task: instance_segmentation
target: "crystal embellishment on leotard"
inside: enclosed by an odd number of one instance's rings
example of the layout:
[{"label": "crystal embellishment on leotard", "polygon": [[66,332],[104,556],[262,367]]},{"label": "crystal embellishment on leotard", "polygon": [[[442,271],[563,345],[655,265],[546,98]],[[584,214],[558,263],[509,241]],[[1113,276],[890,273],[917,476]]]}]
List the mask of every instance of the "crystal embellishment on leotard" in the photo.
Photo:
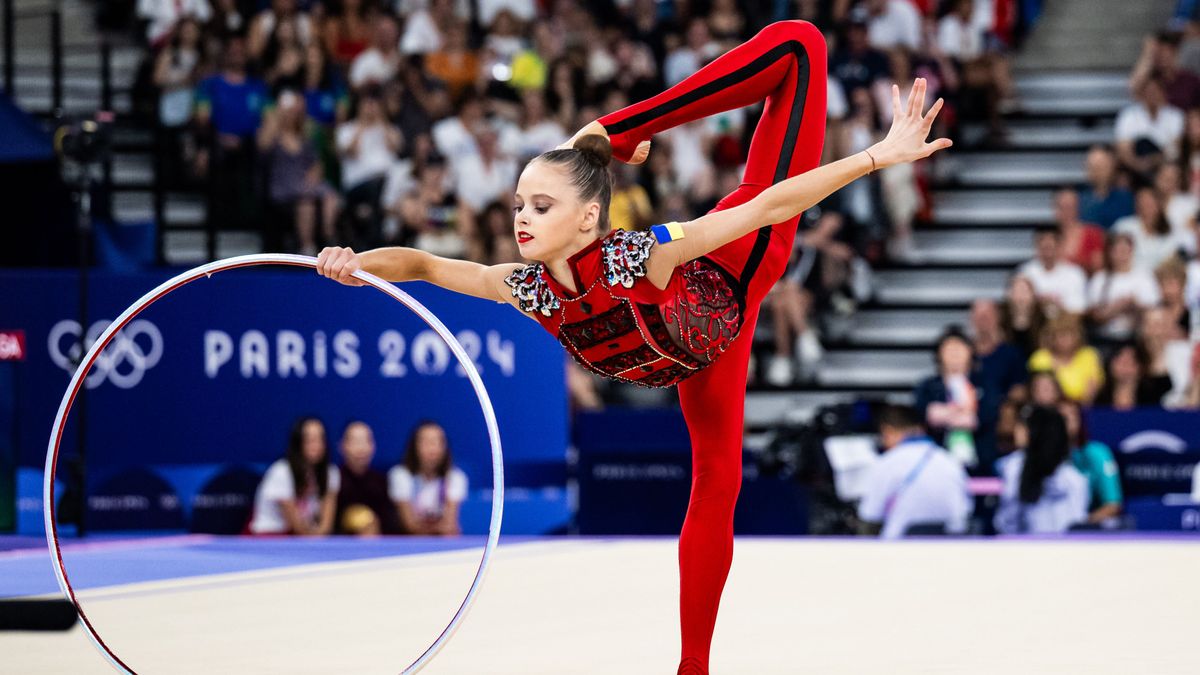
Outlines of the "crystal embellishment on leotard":
[{"label": "crystal embellishment on leotard", "polygon": [[553,311],[562,307],[559,298],[553,293],[543,276],[545,266],[541,263],[534,263],[515,270],[503,280],[511,289],[512,294],[518,301],[518,305],[521,310],[527,312],[538,312],[547,317],[551,316]]},{"label": "crystal embellishment on leotard", "polygon": [[610,286],[620,285],[626,288],[632,288],[636,280],[647,275],[646,263],[656,239],[650,232],[617,230],[603,240],[602,248],[604,267],[607,281]]},{"label": "crystal embellishment on leotard", "polygon": [[739,332],[742,319],[740,306],[730,286],[716,269],[695,260],[688,263],[682,268],[685,284],[678,294],[663,305],[663,317],[668,324],[674,324],[683,347],[693,354],[709,362],[713,360],[727,349]]}]

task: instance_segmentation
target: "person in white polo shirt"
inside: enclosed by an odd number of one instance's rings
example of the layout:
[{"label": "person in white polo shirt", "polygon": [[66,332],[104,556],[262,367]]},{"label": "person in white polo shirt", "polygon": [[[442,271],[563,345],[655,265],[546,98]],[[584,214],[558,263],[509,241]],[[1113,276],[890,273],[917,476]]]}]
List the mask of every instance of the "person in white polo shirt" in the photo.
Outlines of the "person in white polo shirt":
[{"label": "person in white polo shirt", "polygon": [[1081,314],[1087,307],[1086,290],[1087,278],[1082,268],[1066,260],[1062,253],[1061,234],[1056,228],[1038,228],[1034,235],[1036,257],[1017,268],[1017,273],[1027,278],[1033,286],[1039,301],[1060,311],[1072,314]]},{"label": "person in white polo shirt", "polygon": [[858,515],[862,524],[860,531],[865,534],[879,534],[885,539],[902,538],[912,525],[944,526],[946,533],[965,533],[973,508],[967,487],[967,475],[962,465],[926,435],[917,411],[907,406],[889,406],[879,413],[880,441],[886,450],[877,462],[868,469],[864,482],[863,497],[858,506]]},{"label": "person in white polo shirt", "polygon": [[1022,413],[1021,420],[1014,429],[1014,441],[1019,450],[1009,454],[997,464],[1003,483],[1003,489],[995,519],[995,527],[1000,533],[1062,534],[1075,524],[1086,522],[1090,497],[1089,482],[1073,465],[1070,455],[1070,441],[1065,420],[1055,408],[1035,406]]}]

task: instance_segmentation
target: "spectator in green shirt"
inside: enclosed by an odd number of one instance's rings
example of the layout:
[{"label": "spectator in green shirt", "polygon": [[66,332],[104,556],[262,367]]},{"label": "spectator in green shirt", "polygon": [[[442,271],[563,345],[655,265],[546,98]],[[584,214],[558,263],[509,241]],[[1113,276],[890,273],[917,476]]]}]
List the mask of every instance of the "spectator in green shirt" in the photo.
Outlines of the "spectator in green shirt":
[{"label": "spectator in green shirt", "polygon": [[1091,498],[1088,519],[1088,523],[1100,523],[1120,515],[1122,508],[1123,497],[1118,468],[1111,450],[1108,446],[1097,441],[1088,440],[1087,431],[1083,421],[1080,405],[1075,401],[1063,400],[1058,407],[1066,422],[1072,450],[1071,457],[1073,464],[1088,480]]}]

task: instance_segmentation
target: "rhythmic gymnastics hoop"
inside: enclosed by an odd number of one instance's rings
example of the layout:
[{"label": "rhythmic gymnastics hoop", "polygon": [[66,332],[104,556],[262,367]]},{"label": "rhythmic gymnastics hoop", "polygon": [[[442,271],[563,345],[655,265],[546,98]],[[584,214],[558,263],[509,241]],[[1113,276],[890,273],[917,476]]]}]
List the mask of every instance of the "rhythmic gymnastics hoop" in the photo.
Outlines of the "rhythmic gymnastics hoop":
[{"label": "rhythmic gymnastics hoop", "polygon": [[[59,586],[78,612],[80,622],[95,646],[113,666],[126,673],[134,673],[103,640],[85,614],[69,581],[63,561],[55,516],[55,480],[60,446],[67,418],[76,397],[99,355],[120,330],[147,307],[177,289],[201,278],[233,269],[270,265],[316,268],[316,258],[286,254],[259,254],[228,258],[194,268],[163,283],[140,298],[111,323],[90,348],[74,374],[60,404],[48,445],[43,494],[43,510],[48,545],[53,552],[52,561]],[[464,619],[478,592],[498,542],[502,518],[504,489],[502,449],[494,410],[479,373],[461,345],[440,320],[419,302],[400,289],[372,274],[359,270],[353,276],[398,301],[423,319],[448,345],[469,378],[485,418],[491,449],[493,474],[493,496],[488,539],[472,583],[458,610],[438,637],[401,675],[419,672],[443,648]]]}]

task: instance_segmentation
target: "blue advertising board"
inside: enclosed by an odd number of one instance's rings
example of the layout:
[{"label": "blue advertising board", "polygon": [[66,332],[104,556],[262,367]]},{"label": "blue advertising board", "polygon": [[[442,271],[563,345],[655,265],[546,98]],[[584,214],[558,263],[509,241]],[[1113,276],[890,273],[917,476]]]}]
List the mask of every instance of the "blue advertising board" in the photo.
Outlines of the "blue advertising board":
[{"label": "blue advertising board", "polygon": [[[306,270],[258,268],[220,273],[177,290],[136,317],[107,348],[86,381],[85,410],[73,411],[62,446],[61,479],[77,449],[80,413],[85,415],[89,524],[117,529],[187,526],[193,507],[218,508],[233,492],[245,490],[248,477],[283,455],[289,428],[299,415],[314,414],[325,423],[335,461],[338,436],[346,422],[361,418],[373,428],[378,448],[374,464],[383,471],[397,463],[415,423],[429,417],[445,426],[455,462],[468,474],[473,494],[487,496],[493,480],[484,417],[466,375],[442,339],[411,311],[374,289],[343,287]],[[498,416],[509,484],[528,487],[564,486],[567,418],[562,349],[541,327],[504,304],[471,298],[415,281],[400,286],[430,309],[455,334],[480,371]],[[170,276],[167,272],[125,274],[91,273],[86,327],[78,321],[78,277],[72,272],[53,270],[0,270],[0,327],[24,330],[28,355],[13,396],[17,412],[18,517],[23,531],[40,528],[41,472],[53,419],[74,367],[80,333],[92,340],[129,304]]]},{"label": "blue advertising board", "polygon": [[1161,409],[1141,409],[1129,411],[1116,411],[1108,409],[1094,409],[1089,411],[1086,418],[1089,435],[1110,447],[1120,468],[1123,489],[1128,497],[1151,496],[1178,493],[1190,493],[1193,473],[1200,456],[1200,411],[1169,411]]}]

